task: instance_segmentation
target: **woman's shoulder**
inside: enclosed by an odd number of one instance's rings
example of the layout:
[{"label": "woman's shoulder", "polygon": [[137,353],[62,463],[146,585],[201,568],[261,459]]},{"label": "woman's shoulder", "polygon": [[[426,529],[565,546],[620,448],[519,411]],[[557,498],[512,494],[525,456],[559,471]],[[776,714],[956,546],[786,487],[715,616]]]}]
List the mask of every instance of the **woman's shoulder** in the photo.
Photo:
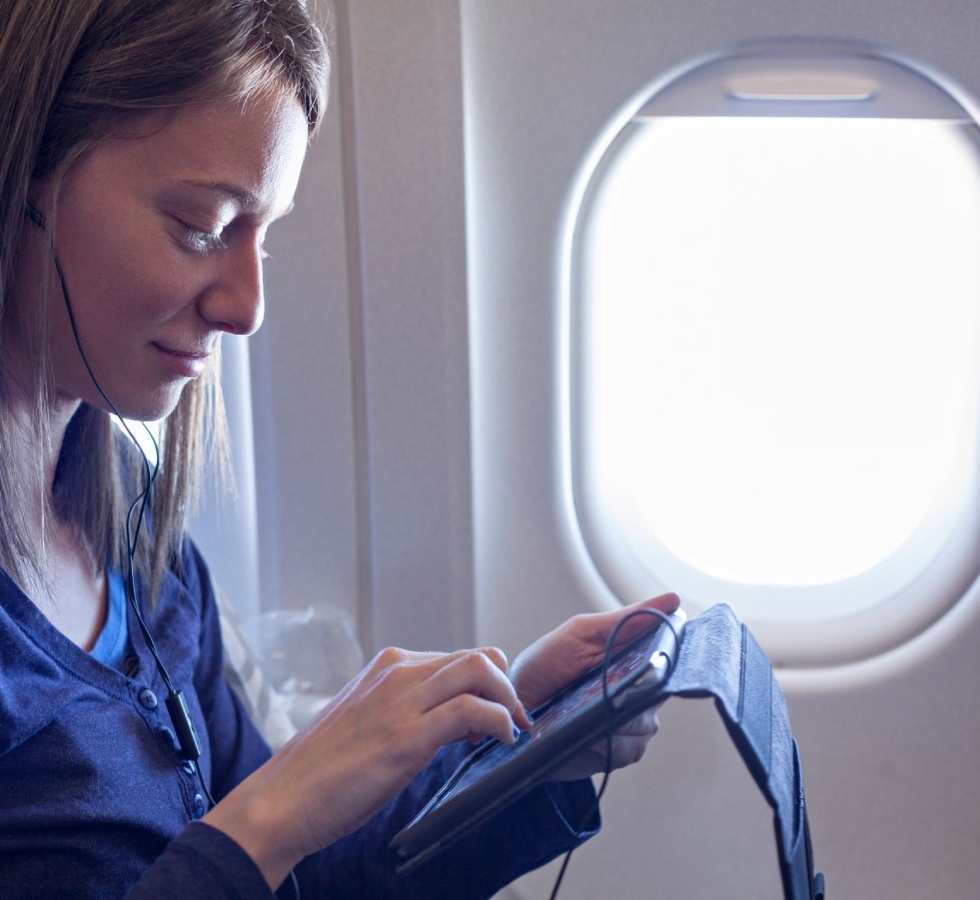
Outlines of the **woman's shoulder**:
[{"label": "woman's shoulder", "polygon": [[202,652],[209,652],[210,645],[220,641],[220,630],[213,587],[207,565],[199,549],[190,536],[185,535],[180,545],[178,556],[163,578],[155,606],[149,616],[149,626],[156,642],[169,658],[179,662],[173,663],[187,670],[185,674],[189,676]]}]

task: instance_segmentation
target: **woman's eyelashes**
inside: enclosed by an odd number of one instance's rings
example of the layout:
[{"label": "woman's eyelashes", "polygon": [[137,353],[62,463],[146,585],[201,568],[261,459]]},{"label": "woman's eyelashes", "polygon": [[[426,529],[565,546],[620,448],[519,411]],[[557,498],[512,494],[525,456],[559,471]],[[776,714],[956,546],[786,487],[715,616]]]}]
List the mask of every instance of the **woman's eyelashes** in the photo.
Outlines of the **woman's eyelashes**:
[{"label": "woman's eyelashes", "polygon": [[187,241],[191,249],[196,253],[203,255],[224,249],[227,246],[220,234],[211,233],[206,231],[190,230],[187,237]]},{"label": "woman's eyelashes", "polygon": [[[215,252],[227,249],[230,245],[234,237],[235,225],[231,223],[213,230],[198,228],[180,219],[175,217],[180,233],[181,244],[192,253],[199,256],[205,256]],[[265,259],[269,257],[263,245],[264,233],[264,228],[259,237],[259,243],[258,250],[260,258]]]},{"label": "woman's eyelashes", "polygon": [[213,231],[205,229],[199,229],[177,218],[180,234],[180,240],[184,247],[196,255],[202,256],[228,248],[224,235],[225,228],[221,228]]}]

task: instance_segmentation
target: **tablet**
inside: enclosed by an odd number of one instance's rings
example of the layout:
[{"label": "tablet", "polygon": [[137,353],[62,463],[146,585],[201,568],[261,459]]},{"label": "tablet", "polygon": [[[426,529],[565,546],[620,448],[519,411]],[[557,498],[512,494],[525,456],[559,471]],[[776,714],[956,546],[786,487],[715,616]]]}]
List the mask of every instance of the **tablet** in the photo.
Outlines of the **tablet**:
[{"label": "tablet", "polygon": [[[548,779],[550,774],[578,751],[602,740],[610,723],[615,728],[657,703],[660,693],[676,659],[678,641],[671,629],[659,621],[612,656],[607,676],[607,688],[612,707],[604,708],[601,665],[589,671],[530,714],[534,724],[512,745],[489,738],[475,748],[416,818],[393,838],[389,848],[396,854],[398,874],[406,874],[451,845],[454,841]],[[680,636],[685,615],[680,610],[668,618]]]}]

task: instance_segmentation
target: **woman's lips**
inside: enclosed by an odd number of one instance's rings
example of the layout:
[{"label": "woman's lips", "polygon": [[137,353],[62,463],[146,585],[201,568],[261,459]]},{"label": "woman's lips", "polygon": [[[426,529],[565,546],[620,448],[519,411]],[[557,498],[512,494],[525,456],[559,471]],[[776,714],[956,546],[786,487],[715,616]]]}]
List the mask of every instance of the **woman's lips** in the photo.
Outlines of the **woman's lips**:
[{"label": "woman's lips", "polygon": [[210,356],[212,351],[199,352],[199,351],[186,352],[157,343],[152,344],[167,364],[175,373],[184,377],[194,378],[201,375]]}]

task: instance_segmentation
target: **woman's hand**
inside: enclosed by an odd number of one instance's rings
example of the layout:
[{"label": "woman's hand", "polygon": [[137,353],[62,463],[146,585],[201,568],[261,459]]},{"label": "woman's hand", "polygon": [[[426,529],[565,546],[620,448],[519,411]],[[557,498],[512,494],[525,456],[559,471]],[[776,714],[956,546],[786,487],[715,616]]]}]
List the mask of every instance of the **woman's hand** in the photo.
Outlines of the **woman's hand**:
[{"label": "woman's hand", "polygon": [[211,810],[204,820],[232,837],[254,859],[273,891],[297,862],[361,826],[423,769],[441,745],[467,738],[474,741],[490,735],[509,743],[515,740],[515,721],[524,728],[528,723],[507,673],[507,662],[502,652],[493,648],[438,654],[389,649],[382,652],[330,702],[318,718]]},{"label": "woman's hand", "polygon": [[[654,608],[669,614],[679,607],[679,598],[674,594],[666,594],[622,609],[603,613],[577,615],[540,639],[519,655],[511,669],[511,678],[518,696],[526,709],[532,710],[586,671],[602,662],[607,639],[618,622],[637,608]],[[612,768],[619,768],[638,761],[658,728],[658,721],[654,710],[648,710],[616,730],[612,744]],[[553,776],[554,780],[573,780],[604,771],[607,745],[604,741],[581,752],[559,768]],[[617,645],[621,646],[651,625],[651,616],[638,616],[623,627],[617,639]]]}]

